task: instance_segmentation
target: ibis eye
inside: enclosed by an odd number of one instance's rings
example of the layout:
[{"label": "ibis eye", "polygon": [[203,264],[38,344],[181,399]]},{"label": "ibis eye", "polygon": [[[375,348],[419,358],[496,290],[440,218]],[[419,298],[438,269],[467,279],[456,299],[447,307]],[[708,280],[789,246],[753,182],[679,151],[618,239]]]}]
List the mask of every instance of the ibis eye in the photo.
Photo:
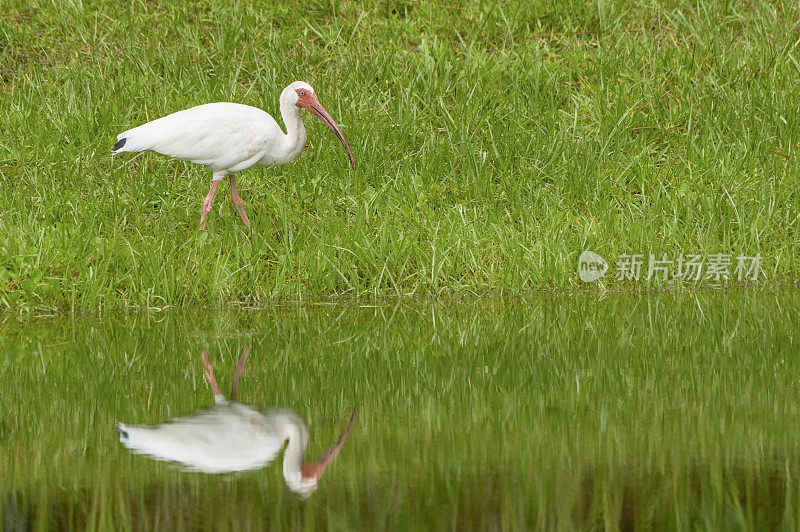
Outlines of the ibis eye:
[{"label": "ibis eye", "polygon": [[305,96],[306,94],[307,93],[303,90],[302,90],[299,92],[300,96]]}]

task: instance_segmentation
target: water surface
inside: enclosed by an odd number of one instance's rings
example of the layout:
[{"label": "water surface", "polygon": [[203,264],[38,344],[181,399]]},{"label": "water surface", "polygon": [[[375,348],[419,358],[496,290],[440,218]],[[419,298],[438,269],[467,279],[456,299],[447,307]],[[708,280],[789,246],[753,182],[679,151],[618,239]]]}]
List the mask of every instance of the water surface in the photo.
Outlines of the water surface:
[{"label": "water surface", "polygon": [[[522,300],[472,299],[446,302],[285,306],[255,311],[184,311],[55,318],[4,317],[0,323],[0,509],[4,528],[60,527],[134,529],[211,527],[224,529],[396,527],[459,528],[746,526],[800,526],[798,498],[798,332],[800,299],[796,293],[761,293],[693,293],[664,295],[552,296]],[[310,435],[306,457],[313,460],[337,440],[354,408],[359,409],[349,438],[307,499],[291,491],[284,480],[281,454],[261,469],[212,475],[132,453],[121,443],[114,423],[155,424],[210,408],[214,402],[200,355],[206,349],[221,389],[228,394],[235,365],[245,347],[251,352],[238,385],[238,401],[266,411],[275,406],[292,412],[307,425]]]}]

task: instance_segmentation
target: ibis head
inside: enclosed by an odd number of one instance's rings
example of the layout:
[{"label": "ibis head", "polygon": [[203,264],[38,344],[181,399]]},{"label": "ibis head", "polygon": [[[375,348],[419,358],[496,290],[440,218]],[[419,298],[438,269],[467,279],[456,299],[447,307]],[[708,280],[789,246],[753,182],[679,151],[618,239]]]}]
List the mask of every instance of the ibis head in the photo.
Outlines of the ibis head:
[{"label": "ibis head", "polygon": [[297,81],[289,85],[284,92],[291,102],[298,107],[303,108],[309,111],[329,127],[342,143],[347,151],[350,162],[352,168],[355,169],[355,161],[350,147],[340,128],[331,116],[319,101],[312,87],[307,83],[301,81]]}]

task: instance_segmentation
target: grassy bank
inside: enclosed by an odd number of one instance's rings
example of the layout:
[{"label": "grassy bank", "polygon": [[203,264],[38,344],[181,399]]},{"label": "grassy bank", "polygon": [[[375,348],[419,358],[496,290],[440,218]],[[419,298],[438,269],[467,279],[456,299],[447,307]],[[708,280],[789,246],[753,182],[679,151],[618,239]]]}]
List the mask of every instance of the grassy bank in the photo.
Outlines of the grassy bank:
[{"label": "grassy bank", "polygon": [[[790,1],[696,8],[693,2],[500,2],[441,2],[434,8],[418,2],[284,2],[256,8],[239,2],[201,3],[189,8],[139,1],[60,4],[0,2],[0,305],[15,308],[97,309],[125,305],[220,304],[348,295],[435,294],[464,291],[515,291],[580,285],[575,271],[578,254],[587,247],[608,258],[621,253],[762,254],[765,280],[798,277],[797,108],[800,95],[798,11]],[[246,234],[227,195],[219,194],[206,232],[198,231],[200,206],[211,179],[205,169],[153,154],[112,158],[109,151],[117,132],[182,108],[212,101],[234,101],[261,107],[276,116],[280,89],[297,78],[311,83],[350,141],[359,167],[350,170],[340,145],[321,123],[306,115],[310,148],[290,166],[243,171],[238,182],[256,235]]]}]

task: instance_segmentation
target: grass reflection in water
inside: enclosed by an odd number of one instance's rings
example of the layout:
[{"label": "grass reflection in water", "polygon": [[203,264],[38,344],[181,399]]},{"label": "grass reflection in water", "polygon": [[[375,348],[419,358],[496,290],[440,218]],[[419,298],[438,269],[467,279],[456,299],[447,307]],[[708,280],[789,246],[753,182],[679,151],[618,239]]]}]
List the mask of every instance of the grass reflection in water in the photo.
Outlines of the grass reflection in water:
[{"label": "grass reflection in water", "polygon": [[[48,320],[3,318],[0,398],[5,409],[0,420],[0,474],[2,521],[6,527],[183,528],[213,524],[220,528],[307,527],[446,527],[703,526],[796,527],[800,522],[798,499],[798,350],[794,340],[799,323],[800,298],[795,294],[686,294],[678,295],[546,297],[524,300],[386,304],[369,307],[328,305],[221,313],[185,312]],[[220,367],[234,367],[243,347],[252,348],[240,390],[240,401],[259,407],[273,405],[290,408],[312,428],[307,454],[318,457],[337,436],[355,406],[359,411],[347,444],[312,496],[305,501],[286,488],[280,466],[224,476],[192,472],[130,454],[120,443],[113,423],[155,424],[208,407],[210,391],[197,354],[209,349]]]}]

